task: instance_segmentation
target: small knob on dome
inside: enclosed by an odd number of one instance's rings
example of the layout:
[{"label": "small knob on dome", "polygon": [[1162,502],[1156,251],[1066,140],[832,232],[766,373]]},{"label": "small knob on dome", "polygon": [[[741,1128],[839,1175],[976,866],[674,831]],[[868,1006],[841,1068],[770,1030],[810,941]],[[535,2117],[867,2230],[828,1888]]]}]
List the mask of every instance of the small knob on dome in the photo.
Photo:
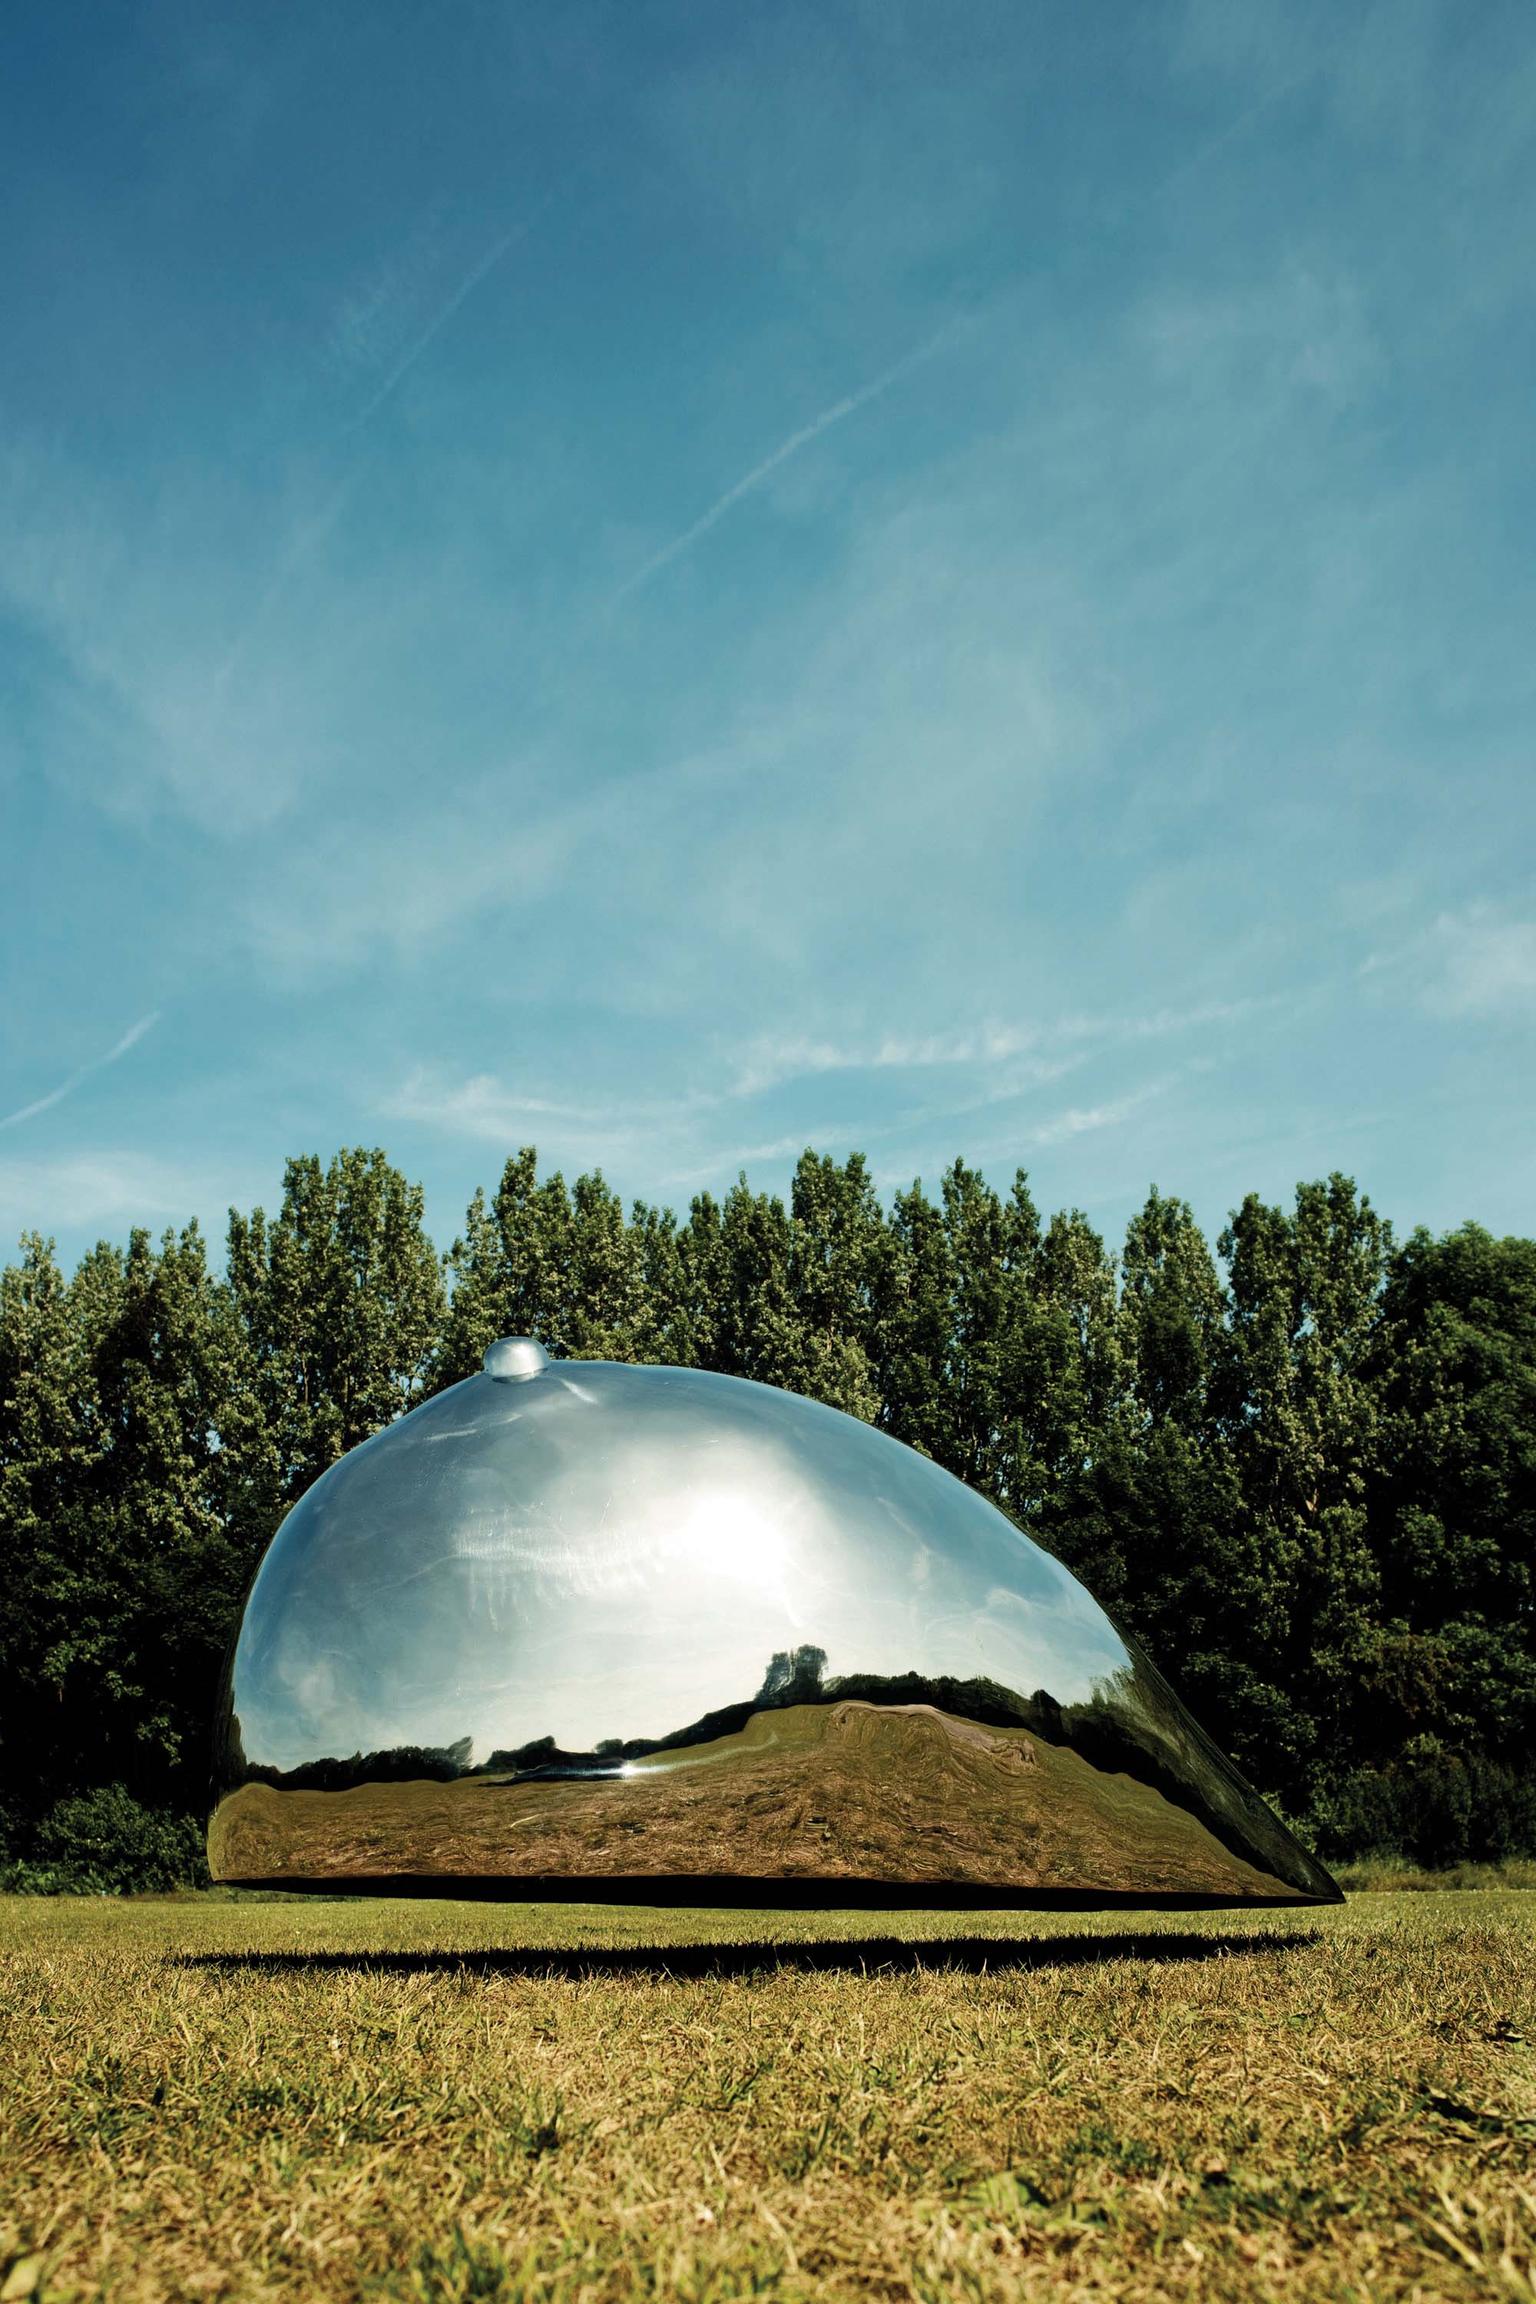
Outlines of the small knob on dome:
[{"label": "small knob on dome", "polygon": [[501,1382],[521,1382],[537,1377],[548,1365],[547,1356],[537,1340],[527,1337],[506,1337],[493,1342],[486,1350],[483,1361],[484,1372],[494,1380]]}]

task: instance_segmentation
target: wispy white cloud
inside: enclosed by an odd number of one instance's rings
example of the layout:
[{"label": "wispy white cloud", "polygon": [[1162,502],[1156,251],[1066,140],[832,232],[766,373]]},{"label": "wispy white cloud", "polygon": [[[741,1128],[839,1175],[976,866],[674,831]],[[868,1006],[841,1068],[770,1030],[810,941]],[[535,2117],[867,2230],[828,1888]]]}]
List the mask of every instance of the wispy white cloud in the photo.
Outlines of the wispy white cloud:
[{"label": "wispy white cloud", "polygon": [[1486,899],[1439,915],[1421,935],[1394,949],[1370,955],[1361,973],[1406,987],[1429,1013],[1449,1018],[1519,1017],[1536,1014],[1536,920],[1517,918]]},{"label": "wispy white cloud", "polygon": [[1382,356],[1369,321],[1367,298],[1353,276],[1330,261],[1292,259],[1274,275],[1215,295],[1171,287],[1146,297],[1137,319],[1157,375],[1182,379],[1196,395],[1230,407],[1248,399],[1250,425],[1261,431],[1297,414],[1314,395],[1339,408],[1362,397],[1381,374]]},{"label": "wispy white cloud", "polygon": [[599,1105],[522,1092],[487,1072],[450,1082],[419,1068],[387,1099],[384,1109],[390,1114],[472,1138],[507,1144],[521,1131],[552,1122],[589,1136],[595,1132],[632,1137],[637,1127],[671,1122],[719,1101],[704,1095],[645,1101],[618,1100]]},{"label": "wispy white cloud", "polygon": [[[1123,1050],[1220,1016],[1248,1013],[1261,1004],[1233,1002],[1112,1020],[1075,1019],[1032,1035],[991,1027],[960,1035],[886,1039],[863,1048],[811,1040],[756,1043],[749,1065],[721,1056],[716,1078],[669,1095],[592,1100],[510,1083],[488,1071],[457,1079],[421,1066],[383,1103],[382,1110],[450,1137],[494,1145],[504,1152],[532,1140],[566,1168],[602,1164],[616,1174],[639,1168],[667,1193],[684,1192],[790,1161],[809,1144],[825,1149],[912,1148],[910,1161],[878,1171],[885,1182],[965,1149],[954,1132],[973,1117],[1015,1108],[1006,1137],[981,1148],[983,1157],[1009,1159],[1118,1126],[1208,1062],[1200,1053],[1126,1091],[1041,1115],[1041,1092],[1064,1075],[1108,1056],[1111,1036]],[[910,1072],[918,1078],[945,1067],[945,1093],[913,1098],[883,1115],[804,1110],[793,1124],[760,1137],[744,1138],[743,1113],[787,1088],[839,1070]],[[1049,1053],[1030,1047],[1031,1037],[1050,1039],[1056,1030],[1095,1035],[1095,1043]]]},{"label": "wispy white cloud", "polygon": [[[419,634],[428,585],[420,557],[405,574],[388,555],[351,574],[341,591],[331,583],[327,552],[364,495],[369,463],[358,447],[284,441],[265,462],[178,456],[173,481],[149,491],[148,505],[64,433],[44,424],[7,424],[0,447],[0,601],[56,655],[48,679],[73,719],[88,705],[101,727],[77,738],[79,787],[114,814],[137,815],[166,802],[202,828],[241,838],[348,776],[358,751],[359,661],[388,655],[391,634]],[[453,276],[445,294],[438,236],[422,240],[399,276],[378,287],[379,309],[343,328],[339,356],[363,402],[346,430],[354,441],[536,221],[547,203],[541,200]],[[467,613],[461,598],[454,608],[459,631]]]},{"label": "wispy white cloud", "polygon": [[539,977],[541,953],[526,924],[538,906],[564,900],[573,880],[616,888],[624,869],[642,889],[663,880],[639,869],[642,856],[657,864],[730,784],[732,765],[711,756],[687,756],[651,772],[566,788],[549,758],[531,753],[457,788],[447,806],[436,792],[367,826],[333,824],[303,852],[283,856],[266,879],[252,889],[240,924],[252,944],[286,974],[356,966],[383,953],[401,962],[416,962],[484,916],[503,916],[514,939],[504,964],[516,981],[529,986]]},{"label": "wispy white cloud", "polygon": [[[822,1124],[791,1131],[770,1139],[715,1148],[707,1159],[702,1157],[664,1173],[662,1187],[669,1192],[687,1192],[722,1186],[743,1173],[756,1188],[762,1188],[762,1178],[753,1179],[752,1170],[796,1159],[808,1146],[824,1149],[847,1141],[847,1123]],[[875,1132],[865,1130],[864,1137],[872,1137]]]},{"label": "wispy white cloud", "polygon": [[[13,434],[0,449],[0,605],[41,642],[55,751],[51,775],[115,818],[142,818],[166,806],[219,836],[249,837],[328,781],[348,716],[337,695],[347,676],[344,626],[328,612],[293,630],[282,679],[250,683],[233,702],[224,689],[249,624],[271,613],[336,508],[310,487],[273,490],[294,512],[261,600],[252,609],[247,570],[273,563],[265,547],[273,506],[234,471],[207,471],[158,501],[152,520],[141,520],[85,459],[37,431]],[[221,553],[213,540],[238,539]]]},{"label": "wispy white cloud", "polygon": [[494,786],[482,811],[477,790],[462,796],[459,806],[356,829],[347,823],[330,827],[304,850],[277,858],[270,872],[251,887],[241,916],[242,930],[264,959],[295,979],[312,970],[353,968],[382,952],[396,958],[418,958],[486,910],[512,910],[547,892],[571,866],[586,821],[583,810],[512,813],[494,808]]},{"label": "wispy white cloud", "polygon": [[8,1130],[36,1117],[58,1105],[91,1076],[117,1063],[139,1043],[158,1021],[160,1011],[153,1011],[140,1018],[101,1056],[80,1067],[52,1090],[0,1118],[0,1131]]},{"label": "wispy white cloud", "polygon": [[1274,1001],[1244,998],[1201,1002],[1124,1015],[1074,1015],[1028,1026],[981,1025],[968,1029],[928,1035],[891,1035],[863,1043],[805,1036],[768,1036],[751,1042],[741,1055],[732,1092],[740,1096],[758,1094],[793,1080],[838,1071],[914,1070],[1011,1065],[1025,1056],[1035,1059],[1027,1071],[1011,1073],[1019,1086],[1055,1078],[1075,1060],[1045,1053],[1102,1042],[1154,1040],[1248,1018]]},{"label": "wispy white cloud", "polygon": [[225,1174],[212,1181],[207,1173],[137,1150],[75,1151],[57,1158],[0,1158],[0,1231],[11,1236],[36,1225],[64,1230],[157,1220],[184,1223],[198,1207],[216,1209],[229,1197],[229,1179]]},{"label": "wispy white cloud", "polygon": [[732,1091],[741,1098],[760,1094],[793,1080],[839,1071],[909,1070],[998,1062],[1023,1054],[1038,1038],[1034,1032],[1002,1027],[983,1027],[972,1030],[916,1036],[892,1035],[864,1043],[797,1035],[768,1035],[754,1040],[741,1052]]},{"label": "wispy white cloud", "polygon": [[261,593],[212,673],[211,694],[219,701],[233,676],[238,672],[301,571],[336,529],[357,486],[357,475],[348,473],[297,521]]},{"label": "wispy white cloud", "polygon": [[411,339],[421,331],[423,313],[440,300],[448,203],[441,196],[429,202],[414,224],[347,281],[338,298],[325,339],[325,359],[344,383],[381,376],[393,365]]},{"label": "wispy white cloud", "polygon": [[[864,1045],[806,1038],[759,1039],[723,1070],[718,1085],[660,1098],[593,1103],[513,1086],[489,1071],[454,1080],[418,1066],[383,1106],[388,1113],[473,1138],[507,1143],[520,1129],[548,1124],[633,1135],[636,1129],[677,1131],[681,1124],[768,1096],[778,1089],[834,1072],[916,1072],[963,1067],[996,1076],[976,1093],[945,1097],[941,1105],[903,1114],[894,1124],[865,1129],[872,1139],[939,1113],[958,1116],[1021,1097],[1064,1076],[1087,1060],[1080,1048],[1052,1055],[1043,1052],[1043,1044],[1113,1040],[1136,1042],[1251,1013],[1257,1001],[1210,1004],[1119,1019],[1075,1019],[1027,1030],[987,1026],[962,1034],[892,1036]],[[730,1158],[780,1158],[790,1137],[730,1154]],[[1048,1124],[1053,1139],[1099,1121],[1079,1113]],[[796,1148],[806,1140],[803,1130],[792,1137]]]},{"label": "wispy white cloud", "polygon": [[1475,905],[1459,914],[1445,913],[1436,922],[1429,942],[1438,973],[1428,988],[1429,1005],[1451,1015],[1525,1015],[1536,1011],[1536,921],[1502,917],[1489,905]]},{"label": "wispy white cloud", "polygon": [[1202,1001],[1187,1007],[1172,1006],[1118,1019],[1084,1020],[1083,1031],[1097,1036],[1119,1036],[1131,1040],[1157,1039],[1212,1025],[1248,1020],[1258,1012],[1282,1006],[1292,995],[1275,994],[1226,1000]]},{"label": "wispy white cloud", "polygon": [[888,392],[898,382],[933,355],[953,333],[956,323],[952,320],[865,385],[828,406],[792,433],[725,491],[703,513],[644,562],[612,595],[614,605],[631,595],[690,550],[738,504],[811,443]]},{"label": "wispy white cloud", "polygon": [[[664,1099],[615,1097],[601,1103],[521,1090],[489,1072],[456,1079],[421,1067],[382,1100],[379,1109],[391,1119],[406,1121],[450,1140],[489,1145],[502,1157],[533,1141],[550,1166],[562,1166],[569,1173],[603,1166],[623,1184],[634,1178],[638,1158],[649,1178],[673,1185],[685,1180],[701,1140],[700,1126],[715,1099],[705,1094]],[[721,1165],[716,1157],[700,1168],[700,1175],[713,1176]]]},{"label": "wispy white cloud", "polygon": [[1148,1104],[1167,1093],[1184,1075],[1183,1067],[1148,1082],[1126,1094],[1089,1107],[1071,1107],[1055,1115],[1028,1131],[1027,1142],[1033,1148],[1045,1149],[1086,1134],[1117,1127]]}]

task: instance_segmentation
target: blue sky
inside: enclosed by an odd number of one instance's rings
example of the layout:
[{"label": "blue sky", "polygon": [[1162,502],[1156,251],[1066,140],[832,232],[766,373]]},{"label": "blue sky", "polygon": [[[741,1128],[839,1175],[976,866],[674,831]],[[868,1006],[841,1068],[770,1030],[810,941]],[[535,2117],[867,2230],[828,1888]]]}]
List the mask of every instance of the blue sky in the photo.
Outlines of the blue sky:
[{"label": "blue sky", "polygon": [[440,1240],[517,1144],[674,1204],[735,1177],[782,1186],[801,1145],[866,1151],[883,1190],[965,1155],[1117,1231],[1154,1179],[1216,1228],[1237,1197],[1344,1166],[1397,1222],[1536,1224],[1535,776],[1536,19],[1526,5],[1192,6],[480,4],[99,9],[51,2],[7,12],[0,100],[6,227],[0,238],[0,1229],[41,1226],[72,1256],[96,1237],[276,1198],[285,1153],[378,1142],[423,1183]]}]

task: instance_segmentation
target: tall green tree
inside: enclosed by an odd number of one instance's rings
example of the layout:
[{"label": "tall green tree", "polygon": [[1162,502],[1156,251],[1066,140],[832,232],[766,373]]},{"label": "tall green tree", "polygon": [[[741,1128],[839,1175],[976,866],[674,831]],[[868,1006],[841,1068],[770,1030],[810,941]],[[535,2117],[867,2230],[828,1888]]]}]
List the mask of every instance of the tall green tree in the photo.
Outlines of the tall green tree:
[{"label": "tall green tree", "polygon": [[422,1192],[375,1150],[339,1151],[325,1168],[313,1155],[287,1162],[281,1209],[270,1221],[259,1207],[248,1217],[231,1211],[228,1239],[228,1280],[255,1359],[258,1387],[277,1458],[280,1498],[290,1502],[342,1454],[417,1402],[429,1382],[444,1316],[441,1260],[424,1230]]},{"label": "tall green tree", "polygon": [[1208,1244],[1187,1203],[1153,1188],[1144,1206],[1129,1222],[1121,1263],[1121,1283],[1129,1382],[1142,1427],[1146,1432],[1174,1431],[1205,1444],[1215,1437],[1213,1385],[1223,1345],[1228,1308],[1220,1278]]},{"label": "tall green tree", "polygon": [[454,1282],[435,1370],[440,1383],[474,1373],[489,1342],[502,1335],[535,1336],[552,1358],[633,1360],[652,1357],[651,1347],[687,1327],[679,1317],[676,1230],[673,1220],[637,1206],[634,1224],[626,1222],[622,1203],[598,1171],[580,1176],[571,1188],[558,1170],[540,1179],[536,1148],[525,1147],[507,1163],[492,1203],[478,1190],[446,1261]]},{"label": "tall green tree", "polygon": [[574,1358],[633,1361],[644,1357],[647,1338],[643,1234],[627,1224],[621,1200],[598,1171],[579,1176],[571,1192],[571,1212],[567,1246],[562,1332],[556,1342],[564,1354]]},{"label": "tall green tree", "polygon": [[879,1372],[882,1426],[893,1436],[948,1467],[955,1454],[955,1426],[950,1385],[954,1274],[951,1240],[944,1212],[916,1179],[910,1189],[895,1193],[888,1223],[889,1249],[883,1315],[879,1331]]},{"label": "tall green tree", "polygon": [[636,1201],[631,1212],[631,1235],[638,1268],[638,1306],[633,1333],[634,1359],[663,1365],[687,1367],[699,1366],[706,1324],[689,1261],[686,1233],[671,1210]]},{"label": "tall green tree", "polygon": [[1215,1394],[1225,1371],[1228,1303],[1212,1253],[1187,1204],[1154,1188],[1127,1228],[1120,1269],[1121,1403],[1097,1486],[1100,1509],[1091,1544],[1080,1541],[1078,1566],[1221,1739],[1234,1727],[1226,1667],[1244,1653],[1251,1629],[1242,1598],[1252,1584],[1241,1489]]},{"label": "tall green tree", "polygon": [[81,1786],[117,1782],[146,1802],[201,1803],[214,1690],[235,1608],[270,1526],[262,1511],[269,1462],[250,1355],[229,1292],[210,1271],[196,1226],[155,1245],[135,1231],[125,1252],[102,1246],[85,1259],[70,1286],[61,1291],[50,1251],[34,1240],[0,1286],[0,1360],[4,1360],[5,1469],[0,1478],[0,1520],[10,1578],[0,1716],[0,1756],[32,1809]]},{"label": "tall green tree", "polygon": [[100,1446],[100,1419],[72,1311],[70,1286],[58,1266],[53,1243],[32,1232],[21,1240],[21,1260],[0,1274],[0,1623],[0,1835],[9,1838],[26,1812],[56,1791],[63,1766],[57,1748],[74,1637],[90,1568],[82,1501],[91,1460]]},{"label": "tall green tree", "polygon": [[700,1239],[701,1261],[712,1263],[717,1287],[713,1341],[705,1364],[717,1371],[781,1386],[793,1365],[795,1314],[792,1274],[792,1237],[788,1212],[778,1196],[753,1192],[743,1175],[727,1195],[719,1211],[717,1244]]},{"label": "tall green tree", "polygon": [[948,1425],[942,1462],[960,1478],[996,1497],[1004,1485],[999,1462],[999,1435],[1002,1418],[1003,1336],[1007,1315],[1005,1261],[1006,1222],[1000,1196],[979,1172],[957,1158],[941,1180],[942,1216],[950,1296],[947,1380]]},{"label": "tall green tree", "polygon": [[1268,1785],[1299,1810],[1334,1770],[1352,1731],[1379,1590],[1367,1529],[1367,1490],[1376,1462],[1378,1423],[1369,1361],[1391,1247],[1390,1230],[1347,1177],[1299,1185],[1290,1213],[1248,1196],[1218,1244],[1228,1266],[1232,1310],[1220,1390],[1225,1436],[1242,1486],[1243,1526],[1224,1563],[1250,1631],[1230,1670],[1224,1710],[1237,1740]]},{"label": "tall green tree", "polygon": [[1393,1262],[1371,1356],[1380,1422],[1380,1449],[1369,1514],[1380,1599],[1352,1751],[1360,1761],[1380,1766],[1411,1745],[1432,1752],[1468,1751],[1528,1771],[1536,1767],[1536,1242],[1497,1238],[1470,1224],[1438,1241],[1418,1231]]},{"label": "tall green tree", "polygon": [[1010,1207],[1013,1247],[1006,1361],[1011,1428],[1008,1481],[1019,1517],[1026,1522],[1063,1522],[1074,1508],[1086,1508],[1096,1474],[1122,1439],[1127,1370],[1122,1342],[1115,1265],[1102,1240],[1079,1210],[1053,1216],[1043,1235],[1021,1174]]},{"label": "tall green tree", "polygon": [[862,1155],[853,1154],[843,1164],[807,1148],[797,1163],[791,1191],[788,1251],[789,1324],[783,1337],[778,1382],[870,1423],[880,1417],[881,1399],[878,1378],[881,1327],[887,1303],[891,1257],[886,1222]]}]

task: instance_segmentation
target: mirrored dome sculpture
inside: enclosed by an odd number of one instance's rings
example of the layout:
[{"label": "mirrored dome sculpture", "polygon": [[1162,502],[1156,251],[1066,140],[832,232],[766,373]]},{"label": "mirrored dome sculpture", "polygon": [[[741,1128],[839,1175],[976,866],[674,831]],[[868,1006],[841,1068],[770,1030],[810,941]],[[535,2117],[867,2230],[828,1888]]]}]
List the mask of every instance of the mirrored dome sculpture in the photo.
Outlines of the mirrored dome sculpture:
[{"label": "mirrored dome sculpture", "polygon": [[709,1904],[981,1906],[1232,1905],[1337,1901],[1338,1892],[1075,1578],[979,1495],[924,1457],[842,1413],[767,1386],[694,1371],[590,1362],[550,1363],[529,1339],[493,1344],[482,1372],[434,1397],[332,1466],[292,1510],[269,1547],[248,1599],[226,1686],[208,1850],[215,1881],[313,1890]]}]

